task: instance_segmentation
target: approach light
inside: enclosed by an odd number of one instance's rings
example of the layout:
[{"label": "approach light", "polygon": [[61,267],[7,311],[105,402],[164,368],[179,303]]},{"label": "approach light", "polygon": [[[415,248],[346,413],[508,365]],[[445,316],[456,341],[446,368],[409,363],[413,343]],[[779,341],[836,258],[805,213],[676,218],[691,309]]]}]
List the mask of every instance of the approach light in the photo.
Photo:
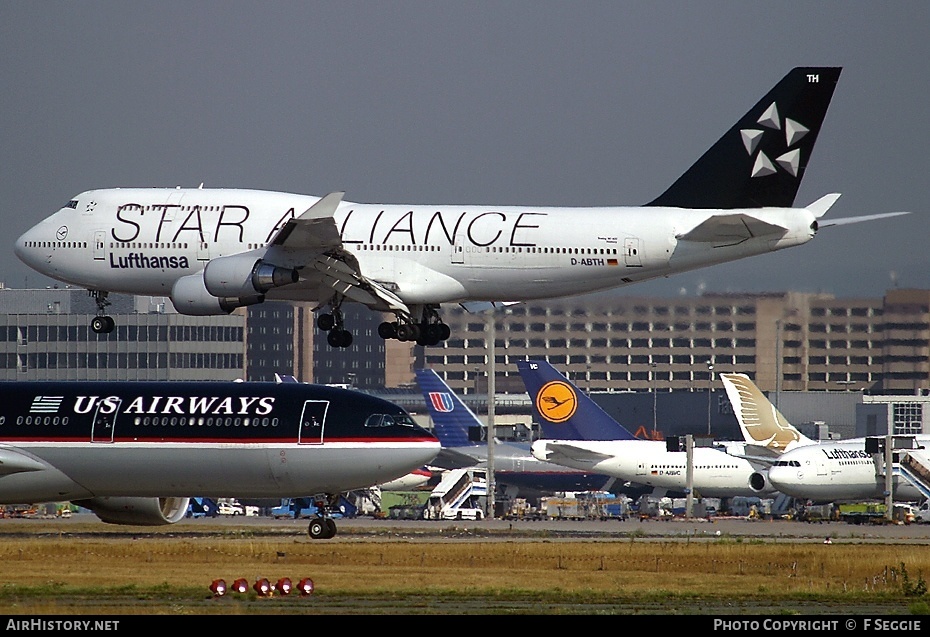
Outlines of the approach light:
[{"label": "approach light", "polygon": [[291,593],[292,587],[292,582],[289,578],[285,577],[278,580],[273,587],[273,591],[278,593],[281,595],[287,595]]},{"label": "approach light", "polygon": [[220,597],[226,594],[227,590],[226,583],[224,579],[216,579],[210,584],[210,589],[214,596]]},{"label": "approach light", "polygon": [[301,596],[307,596],[312,594],[314,590],[314,584],[311,578],[304,578],[299,581],[298,585],[298,589]]},{"label": "approach light", "polygon": [[272,587],[270,581],[266,578],[260,578],[254,582],[253,588],[258,595],[263,596],[267,596],[271,595],[272,591]]},{"label": "approach light", "polygon": [[244,578],[239,578],[234,581],[232,588],[233,592],[238,593],[246,593],[248,589],[248,581]]}]

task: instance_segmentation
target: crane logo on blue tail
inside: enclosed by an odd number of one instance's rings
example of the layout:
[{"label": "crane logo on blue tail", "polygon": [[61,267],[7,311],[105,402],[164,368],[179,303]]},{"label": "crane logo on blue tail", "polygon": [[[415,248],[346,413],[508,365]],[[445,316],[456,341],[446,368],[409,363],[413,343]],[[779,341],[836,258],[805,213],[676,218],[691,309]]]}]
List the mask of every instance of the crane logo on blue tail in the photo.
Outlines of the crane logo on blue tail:
[{"label": "crane logo on blue tail", "polygon": [[545,384],[538,392],[536,398],[536,407],[539,414],[547,420],[554,423],[562,423],[568,420],[574,415],[577,408],[577,398],[574,390],[568,383],[560,381],[552,381]]},{"label": "crane logo on blue tail", "polygon": [[452,398],[448,393],[438,392],[429,392],[428,395],[433,408],[438,412],[443,413],[448,413],[453,411],[454,405]]}]

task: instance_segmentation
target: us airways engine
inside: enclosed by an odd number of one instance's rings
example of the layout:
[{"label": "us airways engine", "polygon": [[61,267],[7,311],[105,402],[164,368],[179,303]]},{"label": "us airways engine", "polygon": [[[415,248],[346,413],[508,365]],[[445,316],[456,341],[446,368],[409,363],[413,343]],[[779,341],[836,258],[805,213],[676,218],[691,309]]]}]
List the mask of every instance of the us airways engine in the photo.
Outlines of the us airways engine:
[{"label": "us airways engine", "polygon": [[262,258],[263,251],[252,251],[224,257],[213,258],[205,267],[203,277],[206,289],[214,296],[247,298],[257,295],[262,295],[273,288],[298,282],[299,276],[296,270],[275,266],[264,262]]},{"label": "us airways engine", "polygon": [[154,526],[173,524],[185,518],[189,503],[189,498],[177,498],[100,497],[84,500],[74,500],[73,503],[93,511],[101,521],[112,524]]},{"label": "us airways engine", "polygon": [[264,302],[264,295],[253,294],[247,297],[216,297],[206,290],[203,274],[199,273],[179,278],[173,285],[170,297],[173,305],[178,312],[186,315],[203,316],[229,314],[237,308]]}]

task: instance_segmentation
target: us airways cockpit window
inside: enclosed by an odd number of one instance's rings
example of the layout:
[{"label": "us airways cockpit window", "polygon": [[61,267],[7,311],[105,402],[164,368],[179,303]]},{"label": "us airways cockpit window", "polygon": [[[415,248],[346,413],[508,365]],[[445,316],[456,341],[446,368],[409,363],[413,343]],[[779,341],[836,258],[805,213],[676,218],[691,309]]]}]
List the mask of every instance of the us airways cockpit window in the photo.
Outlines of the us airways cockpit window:
[{"label": "us airways cockpit window", "polygon": [[365,423],[365,427],[388,427],[396,425],[411,427],[415,426],[415,423],[409,415],[405,414],[372,414],[367,419]]},{"label": "us airways cockpit window", "polygon": [[78,202],[76,199],[72,199],[63,207],[67,208],[76,209]]}]

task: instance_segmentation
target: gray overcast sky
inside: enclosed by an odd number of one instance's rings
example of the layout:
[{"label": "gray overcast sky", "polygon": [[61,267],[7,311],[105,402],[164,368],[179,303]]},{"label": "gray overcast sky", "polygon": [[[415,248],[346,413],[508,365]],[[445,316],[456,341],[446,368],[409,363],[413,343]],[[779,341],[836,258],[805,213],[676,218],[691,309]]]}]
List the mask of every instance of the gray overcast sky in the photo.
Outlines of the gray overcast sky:
[{"label": "gray overcast sky", "polygon": [[14,238],[79,192],[95,187],[166,186],[250,187],[321,195],[341,189],[351,201],[398,203],[580,205],[643,204],[661,193],[793,66],[844,66],[796,203],[803,206],[829,192],[843,193],[828,218],[910,209],[914,215],[826,230],[805,246],[627,288],[626,295],[662,295],[708,291],[821,291],[843,296],[879,296],[892,286],[930,289],[928,103],[930,96],[930,3],[833,1],[569,2],[334,1],[34,2],[0,0],[0,145],[2,149],[0,279],[10,287],[40,287],[54,283],[23,266],[11,251]]}]

